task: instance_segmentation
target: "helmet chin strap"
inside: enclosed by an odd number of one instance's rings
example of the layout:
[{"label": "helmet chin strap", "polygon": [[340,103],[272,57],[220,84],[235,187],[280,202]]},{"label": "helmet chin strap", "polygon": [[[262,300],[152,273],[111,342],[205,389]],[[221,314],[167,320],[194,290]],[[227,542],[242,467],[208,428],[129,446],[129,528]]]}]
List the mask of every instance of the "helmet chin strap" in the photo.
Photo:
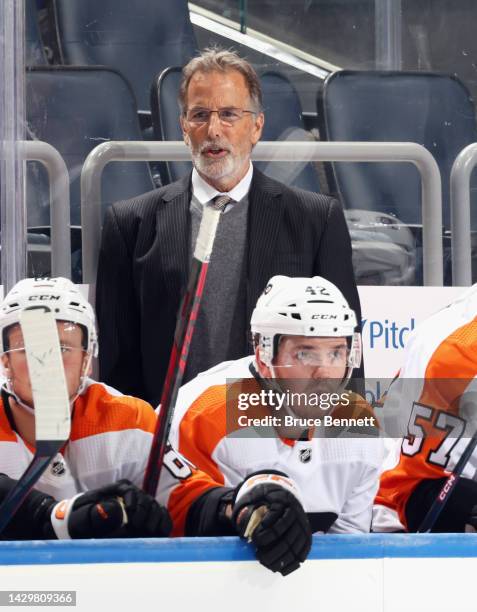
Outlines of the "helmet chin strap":
[{"label": "helmet chin strap", "polygon": [[7,381],[1,386],[8,394],[13,397],[16,403],[18,404],[30,414],[34,416],[34,409],[23,401],[20,398],[15,392],[11,383],[11,379],[7,379]]},{"label": "helmet chin strap", "polygon": [[81,395],[84,390],[86,386],[87,378],[87,374],[89,370],[91,363],[93,354],[92,350],[87,353],[87,359],[82,370],[82,375],[81,373],[79,385],[75,394],[70,400],[70,404],[72,407],[77,398]]},{"label": "helmet chin strap", "polygon": [[[276,391],[281,393],[285,393],[279,382],[278,376],[277,378],[276,373],[274,366],[270,364],[269,366],[268,366],[272,374],[272,378],[267,380],[273,381],[269,383],[272,388]],[[288,402],[284,401],[282,406],[287,414],[294,419],[298,419],[299,417],[289,405]]]},{"label": "helmet chin strap", "polygon": [[[267,366],[271,370],[272,378],[265,377],[261,375],[258,365],[255,360],[254,366],[250,366],[253,375],[260,383],[264,388],[271,390],[276,393],[284,394],[285,392],[279,383],[274,368],[271,364]],[[289,407],[287,402],[283,402],[282,408],[284,408],[288,415],[295,419],[300,417]]]}]

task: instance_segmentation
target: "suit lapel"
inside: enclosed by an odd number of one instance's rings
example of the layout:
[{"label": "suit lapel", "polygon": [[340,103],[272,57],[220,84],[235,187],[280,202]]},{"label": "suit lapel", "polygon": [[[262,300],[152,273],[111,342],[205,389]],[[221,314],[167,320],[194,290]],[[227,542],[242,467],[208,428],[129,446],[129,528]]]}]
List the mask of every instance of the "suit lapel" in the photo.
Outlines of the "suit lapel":
[{"label": "suit lapel", "polygon": [[162,278],[167,294],[177,299],[182,295],[187,280],[189,264],[189,243],[190,239],[189,224],[190,186],[190,174],[171,185],[164,193],[157,209],[156,220],[156,237],[158,265],[157,270],[162,272]]},{"label": "suit lapel", "polygon": [[263,289],[270,276],[270,263],[275,254],[276,244],[283,213],[282,186],[277,182],[270,179],[255,168],[250,190],[249,227],[247,285],[247,322],[249,320],[257,298]]}]

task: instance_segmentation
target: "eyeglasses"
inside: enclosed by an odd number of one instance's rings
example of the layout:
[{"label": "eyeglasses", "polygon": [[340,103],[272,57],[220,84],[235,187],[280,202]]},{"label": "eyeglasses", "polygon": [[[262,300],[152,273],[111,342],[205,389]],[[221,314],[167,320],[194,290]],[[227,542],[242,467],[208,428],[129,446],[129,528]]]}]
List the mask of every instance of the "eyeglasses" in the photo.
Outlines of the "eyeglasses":
[{"label": "eyeglasses", "polygon": [[[86,353],[85,349],[81,347],[73,347],[65,345],[60,345],[60,352],[64,362],[70,360],[80,353]],[[20,359],[26,359],[26,353],[24,347],[19,347],[17,348],[11,348],[7,351],[5,351],[5,354],[13,354],[17,355]]]},{"label": "eyeglasses", "polygon": [[185,111],[185,116],[188,122],[198,125],[208,123],[210,120],[212,113],[217,113],[219,119],[222,124],[228,125],[232,125],[243,118],[244,114],[247,113],[256,114],[256,111],[230,107],[214,110],[203,108],[196,108]]},{"label": "eyeglasses", "polygon": [[275,368],[280,367],[289,368],[297,365],[313,367],[328,367],[326,368],[341,367],[349,363],[349,351],[347,347],[341,347],[328,350],[304,350],[292,351],[282,354],[281,359],[283,363],[287,363],[289,365],[275,366]]}]

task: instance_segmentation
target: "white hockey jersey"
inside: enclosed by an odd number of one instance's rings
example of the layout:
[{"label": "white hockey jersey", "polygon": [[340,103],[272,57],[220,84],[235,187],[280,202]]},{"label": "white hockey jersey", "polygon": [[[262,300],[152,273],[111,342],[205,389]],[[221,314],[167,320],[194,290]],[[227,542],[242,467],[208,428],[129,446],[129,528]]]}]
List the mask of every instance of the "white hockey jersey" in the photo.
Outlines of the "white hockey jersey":
[{"label": "white hockey jersey", "polygon": [[[70,439],[43,474],[36,485],[37,489],[60,500],[125,479],[141,488],[157,417],[150,405],[139,399],[122,395],[105,385],[89,380],[86,388],[76,400],[74,406]],[[206,491],[217,486],[208,476],[192,468],[171,449],[166,455],[161,473],[157,500],[168,508],[173,522],[173,535],[182,535],[188,510],[193,502]],[[1,402],[0,407],[0,471],[15,479],[20,477],[33,458],[34,448],[24,441],[15,430],[11,418]]]},{"label": "white hockey jersey", "polygon": [[226,405],[227,381],[231,385],[238,379],[258,386],[251,373],[249,367],[255,358],[247,357],[236,361],[225,362],[203,373],[182,387],[179,393],[170,439],[182,454],[215,480],[227,486],[236,486],[247,476],[257,471],[274,469],[286,473],[296,484],[300,491],[305,510],[310,514],[333,513],[339,516],[329,531],[335,533],[369,532],[373,501],[378,487],[379,471],[382,459],[382,439],[357,437],[322,438],[311,437],[307,440],[293,440],[280,438],[274,429],[270,428],[270,437],[263,437],[264,428],[258,430],[252,427],[231,433],[227,425]]},{"label": "white hockey jersey", "polygon": [[[384,407],[387,413],[393,413],[404,422],[408,433],[382,475],[376,503],[391,511],[406,528],[405,510],[407,502],[416,486],[424,479],[435,479],[444,477],[453,469],[477,426],[477,406],[476,402],[477,378],[477,285],[474,285],[449,306],[436,313],[417,327],[410,336],[405,351],[403,363],[399,376],[391,386]],[[467,478],[475,478],[477,470],[477,451],[474,452],[461,475]],[[375,520],[376,528],[380,530],[379,522]]]}]

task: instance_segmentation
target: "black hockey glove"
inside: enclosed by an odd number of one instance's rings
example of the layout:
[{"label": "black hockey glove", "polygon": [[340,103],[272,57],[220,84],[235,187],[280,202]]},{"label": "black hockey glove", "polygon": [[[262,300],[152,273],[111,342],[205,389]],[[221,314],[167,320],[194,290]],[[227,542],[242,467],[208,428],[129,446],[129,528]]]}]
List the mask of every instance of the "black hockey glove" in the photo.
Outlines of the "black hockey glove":
[{"label": "black hockey glove", "polygon": [[127,480],[121,480],[116,483],[84,493],[56,504],[51,513],[51,520],[55,534],[60,539],[77,538],[138,537],[167,537],[173,527],[167,509],[159,505],[157,501]]},{"label": "black hockey glove", "polygon": [[[50,539],[55,537],[53,531],[50,519],[51,514],[51,510],[56,503],[53,497],[50,496],[33,489],[27,496],[18,510],[0,535],[0,539],[15,540],[25,540]],[[9,477],[5,474],[0,474],[0,502],[1,504],[7,495],[16,485],[17,481]]]},{"label": "black hockey glove", "polygon": [[307,557],[311,547],[312,538],[309,522],[304,510],[297,496],[297,489],[293,482],[281,472],[257,473],[247,478],[237,489],[232,518],[240,536],[254,543],[258,561],[273,572],[279,572],[284,576],[296,570]]},{"label": "black hockey glove", "polygon": [[[125,479],[114,484],[84,493],[58,503],[54,498],[34,489],[29,494],[1,536],[5,539],[66,539],[124,537],[161,537],[168,536],[172,527],[171,521],[167,510],[161,506],[151,497]],[[17,481],[0,473],[0,503]]]}]

